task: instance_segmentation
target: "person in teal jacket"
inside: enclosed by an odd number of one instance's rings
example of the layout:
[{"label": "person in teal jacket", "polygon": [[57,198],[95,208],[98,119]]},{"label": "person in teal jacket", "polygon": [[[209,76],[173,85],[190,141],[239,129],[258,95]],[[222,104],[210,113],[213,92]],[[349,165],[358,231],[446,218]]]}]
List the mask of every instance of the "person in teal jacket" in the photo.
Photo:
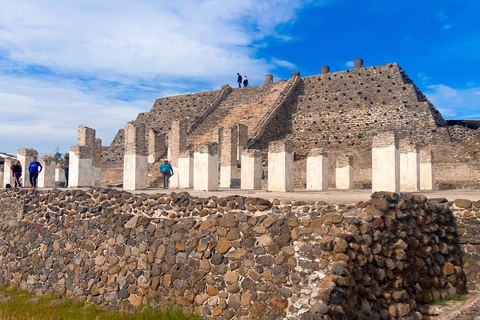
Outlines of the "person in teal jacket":
[{"label": "person in teal jacket", "polygon": [[173,169],[170,163],[168,163],[168,159],[165,159],[163,164],[159,167],[159,171],[161,171],[163,175],[164,189],[168,189],[169,187],[169,182],[170,176],[172,176],[174,174]]}]

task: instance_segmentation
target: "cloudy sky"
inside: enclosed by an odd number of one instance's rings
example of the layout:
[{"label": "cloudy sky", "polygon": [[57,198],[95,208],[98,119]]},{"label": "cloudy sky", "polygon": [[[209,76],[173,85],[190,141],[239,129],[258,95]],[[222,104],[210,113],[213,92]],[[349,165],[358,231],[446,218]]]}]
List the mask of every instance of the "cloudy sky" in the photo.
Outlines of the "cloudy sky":
[{"label": "cloudy sky", "polygon": [[445,119],[480,119],[480,0],[453,1],[449,0],[397,1],[373,0],[271,0],[267,1],[195,0],[170,1],[162,0],[75,1],[65,0],[0,0],[0,152],[16,154],[18,148],[29,147],[37,149],[41,155],[53,154],[57,147],[64,154],[76,141],[78,124],[95,128],[104,145],[109,145],[117,131],[141,112],[149,111],[157,97],[216,89],[226,83],[236,86],[236,72],[249,75],[251,85],[262,84],[265,73],[272,73],[277,78],[289,78],[292,71],[300,70],[303,76],[319,74],[321,65],[329,65],[332,72],[350,69],[355,58],[363,58],[366,66],[397,62],[443,114]]}]

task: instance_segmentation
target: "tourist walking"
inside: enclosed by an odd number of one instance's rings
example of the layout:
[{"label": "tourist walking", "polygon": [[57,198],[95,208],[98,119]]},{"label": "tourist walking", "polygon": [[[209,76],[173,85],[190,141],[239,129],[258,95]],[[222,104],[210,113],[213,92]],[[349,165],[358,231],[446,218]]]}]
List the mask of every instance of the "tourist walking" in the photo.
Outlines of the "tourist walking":
[{"label": "tourist walking", "polygon": [[237,82],[240,89],[242,82],[242,77],[238,72],[237,75]]},{"label": "tourist walking", "polygon": [[13,164],[10,168],[15,179],[15,187],[21,187],[20,179],[22,175],[22,169],[21,164],[19,160],[16,160],[14,166]]},{"label": "tourist walking", "polygon": [[243,83],[244,87],[248,87],[249,85],[248,81],[247,76],[244,76],[243,81]]},{"label": "tourist walking", "polygon": [[43,167],[39,162],[38,162],[36,157],[32,157],[32,161],[29,166],[29,180],[31,185],[30,188],[36,189],[37,183],[38,174],[42,171]]},{"label": "tourist walking", "polygon": [[170,176],[172,176],[174,174],[172,166],[168,163],[168,159],[165,159],[163,164],[159,167],[159,171],[161,171],[163,175],[164,189],[168,189],[169,187],[169,182]]},{"label": "tourist walking", "polygon": [[65,177],[66,180],[65,187],[68,187],[69,173],[69,158],[67,157],[65,157],[65,161],[61,168],[64,169]]}]

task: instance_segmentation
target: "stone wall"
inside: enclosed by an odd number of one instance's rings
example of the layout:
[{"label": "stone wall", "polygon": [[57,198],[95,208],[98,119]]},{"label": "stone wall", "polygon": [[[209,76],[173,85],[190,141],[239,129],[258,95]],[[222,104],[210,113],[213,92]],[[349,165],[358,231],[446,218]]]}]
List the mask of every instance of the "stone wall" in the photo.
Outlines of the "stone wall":
[{"label": "stone wall", "polygon": [[203,315],[220,316],[225,319],[255,317],[266,319],[341,319],[420,319],[430,313],[427,305],[433,299],[465,291],[466,280],[473,289],[479,282],[477,243],[470,221],[476,220],[477,206],[464,202],[447,203],[440,199],[429,201],[423,196],[399,195],[391,193],[374,193],[370,201],[350,206],[331,206],[321,201],[305,202],[268,200],[235,196],[202,198],[190,197],[188,193],[136,195],[127,192],[99,188],[86,190],[53,190],[46,192],[28,190],[0,192],[0,209],[2,213],[0,227],[0,282],[43,295],[53,294],[130,311],[142,306],[176,305]]},{"label": "stone wall", "polygon": [[370,148],[372,138],[378,131],[393,130],[402,138],[411,138],[415,141],[422,144],[428,144],[440,141],[449,141],[447,126],[440,114],[411,81],[397,64],[385,65],[317,75],[303,78],[304,84],[304,93],[298,99],[298,104],[296,110],[292,116],[293,129],[292,138],[295,142],[297,149],[307,150],[316,147],[341,148],[345,146],[354,146],[364,148]]}]

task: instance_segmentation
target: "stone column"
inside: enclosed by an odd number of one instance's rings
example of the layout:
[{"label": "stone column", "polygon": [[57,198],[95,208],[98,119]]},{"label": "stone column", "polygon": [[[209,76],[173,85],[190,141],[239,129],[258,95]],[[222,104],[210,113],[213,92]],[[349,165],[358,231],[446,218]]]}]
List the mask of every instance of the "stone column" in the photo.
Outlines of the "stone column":
[{"label": "stone column", "polygon": [[4,188],[4,166],[1,166],[0,169],[0,188]]},{"label": "stone column", "polygon": [[100,187],[101,185],[101,166],[100,164],[101,158],[102,144],[101,146],[102,140],[98,138],[95,139],[95,144],[93,152],[92,165],[93,163],[92,174],[92,186],[95,187]]},{"label": "stone column", "polygon": [[[15,178],[13,177],[12,170],[9,168],[14,165],[15,161],[14,159],[6,158],[5,159],[4,166],[3,183],[3,187],[6,187],[7,184],[9,184],[13,187],[15,184]],[[22,177],[24,174],[24,168],[22,168]]]},{"label": "stone column", "polygon": [[69,187],[89,187],[93,186],[93,178],[95,171],[93,167],[94,163],[94,155],[96,146],[95,131],[94,129],[79,125],[78,128],[78,145],[70,147],[69,159],[70,157],[69,174]]},{"label": "stone column", "polygon": [[399,142],[395,132],[382,132],[373,138],[372,147],[372,192],[379,191],[400,192],[400,163]]},{"label": "stone column", "polygon": [[221,158],[222,146],[222,141],[224,128],[222,127],[217,127],[211,130],[211,140],[212,144],[213,142],[218,144],[218,150],[219,162]]},{"label": "stone column", "polygon": [[170,188],[177,188],[179,183],[178,164],[178,158],[181,152],[186,151],[187,143],[187,123],[185,118],[180,120],[174,120],[171,125],[171,131],[169,135],[168,144],[168,155],[169,161],[172,166],[174,173],[174,175],[170,177]]},{"label": "stone column", "polygon": [[123,188],[127,190],[139,190],[147,188],[148,166],[148,157],[146,144],[145,129],[145,123],[139,123],[129,122],[125,128],[125,148],[124,163],[123,184]]},{"label": "stone column", "polygon": [[429,150],[421,150],[420,153],[420,190],[435,190],[435,181],[434,160],[434,156],[433,151],[428,149]]},{"label": "stone column", "polygon": [[[65,173],[64,169],[63,169],[60,167],[56,167],[55,170],[55,177],[56,187],[63,186],[65,186],[66,182]],[[63,183],[63,185],[60,185],[60,183]]]},{"label": "stone column", "polygon": [[29,188],[31,185],[29,179],[29,171],[28,171],[31,160],[34,156],[38,158],[38,152],[35,150],[31,148],[23,148],[18,150],[17,158],[20,162],[22,167],[22,176],[20,180],[22,187]]},{"label": "stone column", "polygon": [[363,59],[355,59],[354,61],[354,65],[353,69],[359,69],[363,68]]},{"label": "stone column", "polygon": [[330,67],[328,66],[322,66],[321,69],[321,74],[326,74],[330,72]]},{"label": "stone column", "polygon": [[69,167],[69,187],[91,187],[92,185],[93,166],[92,165],[92,148],[85,146],[81,146],[77,145],[71,147],[69,155],[70,162]]},{"label": "stone column", "polygon": [[261,189],[262,168],[261,167],[262,163],[261,154],[260,150],[251,149],[247,149],[242,151],[241,183],[241,189],[252,189],[257,190]]},{"label": "stone column", "polygon": [[400,142],[400,191],[405,192],[418,191],[420,188],[420,163],[419,150],[418,145],[413,143],[408,139],[402,139]]},{"label": "stone column", "polygon": [[292,72],[292,78],[296,76],[300,77],[300,71],[296,71]]},{"label": "stone column", "polygon": [[328,178],[328,156],[326,152],[322,149],[312,149],[309,154],[307,158],[306,184],[307,190],[327,190],[329,181]]},{"label": "stone column", "polygon": [[268,155],[268,191],[287,192],[294,191],[294,154],[292,141],[286,141],[274,141],[269,144]]},{"label": "stone column", "polygon": [[219,147],[217,143],[213,142],[214,143],[200,143],[196,145],[194,155],[194,189],[197,190],[211,191],[218,190],[218,184],[219,180],[218,171],[218,149]]},{"label": "stone column", "polygon": [[44,156],[39,159],[39,161],[43,168],[38,177],[38,187],[50,188],[55,187],[55,168],[56,164],[55,162],[55,158],[51,156]]},{"label": "stone column", "polygon": [[165,154],[166,148],[165,133],[163,133],[157,134],[155,130],[151,128],[148,131],[148,163],[150,164],[155,163],[159,158]]},{"label": "stone column", "polygon": [[354,183],[353,160],[353,156],[347,155],[342,157],[338,157],[336,163],[336,189],[354,189]]},{"label": "stone column", "polygon": [[225,188],[229,188],[233,185],[238,187],[239,183],[237,176],[237,128],[235,127],[223,128],[221,140],[220,165],[220,187]]},{"label": "stone column", "polygon": [[271,74],[266,74],[265,77],[264,85],[272,84],[273,82],[273,75]]},{"label": "stone column", "polygon": [[194,170],[194,156],[193,151],[187,150],[179,154],[178,162],[179,188],[193,188]]},{"label": "stone column", "polygon": [[238,140],[237,149],[237,156],[238,164],[241,165],[241,161],[243,149],[246,149],[248,144],[248,126],[243,124],[237,124],[237,136]]}]

